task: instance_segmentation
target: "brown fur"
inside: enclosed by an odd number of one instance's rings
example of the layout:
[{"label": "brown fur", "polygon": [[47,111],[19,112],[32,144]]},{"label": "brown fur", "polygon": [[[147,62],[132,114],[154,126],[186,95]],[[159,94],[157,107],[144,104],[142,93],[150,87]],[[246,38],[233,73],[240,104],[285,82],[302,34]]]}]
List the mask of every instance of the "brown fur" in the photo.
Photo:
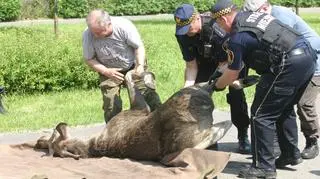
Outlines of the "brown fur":
[{"label": "brown fur", "polygon": [[[107,157],[130,158],[140,160],[154,160],[158,161],[166,155],[175,152],[180,151],[186,148],[205,148],[211,145],[221,138],[231,126],[231,122],[227,121],[218,125],[218,127],[213,125],[212,113],[214,106],[211,97],[211,89],[206,85],[200,85],[182,89],[169,98],[163,105],[151,113],[144,109],[132,109],[121,112],[110,120],[103,131],[98,135],[86,141],[72,139],[58,140],[58,147],[53,149],[60,157],[68,157],[79,158],[109,156]],[[137,90],[131,85],[129,94],[137,93]],[[62,135],[68,135],[67,127],[64,131],[60,131]],[[52,146],[56,146],[55,141]],[[72,156],[65,152],[73,154]]]}]

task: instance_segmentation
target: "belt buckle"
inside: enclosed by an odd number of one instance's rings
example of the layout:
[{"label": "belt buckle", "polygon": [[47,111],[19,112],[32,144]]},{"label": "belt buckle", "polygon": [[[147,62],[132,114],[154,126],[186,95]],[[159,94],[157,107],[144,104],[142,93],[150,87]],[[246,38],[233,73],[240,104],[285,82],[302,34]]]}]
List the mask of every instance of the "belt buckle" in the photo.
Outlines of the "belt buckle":
[{"label": "belt buckle", "polygon": [[305,52],[303,48],[297,48],[292,50],[288,53],[289,57],[299,55],[306,53]]}]

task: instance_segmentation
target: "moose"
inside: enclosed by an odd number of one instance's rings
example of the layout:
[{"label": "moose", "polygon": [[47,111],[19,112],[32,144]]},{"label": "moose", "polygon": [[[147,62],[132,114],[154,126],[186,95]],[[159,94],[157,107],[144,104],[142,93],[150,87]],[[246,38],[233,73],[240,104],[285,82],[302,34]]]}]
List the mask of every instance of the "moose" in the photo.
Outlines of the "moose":
[{"label": "moose", "polygon": [[134,81],[144,79],[152,79],[153,75],[151,72],[145,72],[139,76],[130,70],[125,77],[125,81],[128,90],[130,102],[130,109],[122,111],[110,120],[102,132],[85,141],[70,137],[67,123],[59,123],[54,130],[52,136],[48,139],[42,137],[37,142],[34,148],[44,148],[49,149],[49,155],[61,157],[71,157],[75,159],[91,157],[101,157],[103,156],[121,158],[129,158],[137,160],[144,160],[159,161],[165,156],[172,153],[181,151],[186,148],[191,148],[204,149],[215,143],[224,136],[231,126],[230,120],[214,124],[212,114],[214,106],[211,96],[213,92],[211,83],[202,83],[182,89],[173,94],[168,100],[155,110],[151,112],[142,95],[135,85]]}]

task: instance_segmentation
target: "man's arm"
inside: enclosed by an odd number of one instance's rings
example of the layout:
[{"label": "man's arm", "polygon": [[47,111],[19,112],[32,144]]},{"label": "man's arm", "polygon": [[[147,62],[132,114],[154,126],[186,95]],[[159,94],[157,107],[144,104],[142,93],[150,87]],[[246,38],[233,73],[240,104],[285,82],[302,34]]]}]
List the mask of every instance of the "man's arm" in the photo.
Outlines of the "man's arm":
[{"label": "man's arm", "polygon": [[198,72],[198,66],[196,60],[197,59],[194,59],[191,61],[186,62],[185,75],[185,82],[184,87],[186,87],[191,86],[195,84],[196,77]]},{"label": "man's arm", "polygon": [[145,50],[144,45],[140,45],[136,50],[135,48],[135,52],[136,60],[135,69],[138,74],[140,74],[144,72],[145,58]]},{"label": "man's arm", "polygon": [[124,79],[124,75],[118,71],[122,70],[122,68],[108,68],[106,67],[102,64],[96,60],[92,59],[88,59],[90,60],[85,60],[88,66],[90,67],[97,72],[113,80],[113,81],[121,83]]}]

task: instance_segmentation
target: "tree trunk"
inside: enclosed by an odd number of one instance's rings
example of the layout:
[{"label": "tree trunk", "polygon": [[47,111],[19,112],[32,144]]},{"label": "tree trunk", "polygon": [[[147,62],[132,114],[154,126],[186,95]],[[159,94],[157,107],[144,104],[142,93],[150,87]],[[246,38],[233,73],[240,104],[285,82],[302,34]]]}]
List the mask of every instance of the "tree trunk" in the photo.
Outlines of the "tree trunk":
[{"label": "tree trunk", "polygon": [[295,10],[297,15],[299,15],[299,0],[296,0],[295,3]]}]

